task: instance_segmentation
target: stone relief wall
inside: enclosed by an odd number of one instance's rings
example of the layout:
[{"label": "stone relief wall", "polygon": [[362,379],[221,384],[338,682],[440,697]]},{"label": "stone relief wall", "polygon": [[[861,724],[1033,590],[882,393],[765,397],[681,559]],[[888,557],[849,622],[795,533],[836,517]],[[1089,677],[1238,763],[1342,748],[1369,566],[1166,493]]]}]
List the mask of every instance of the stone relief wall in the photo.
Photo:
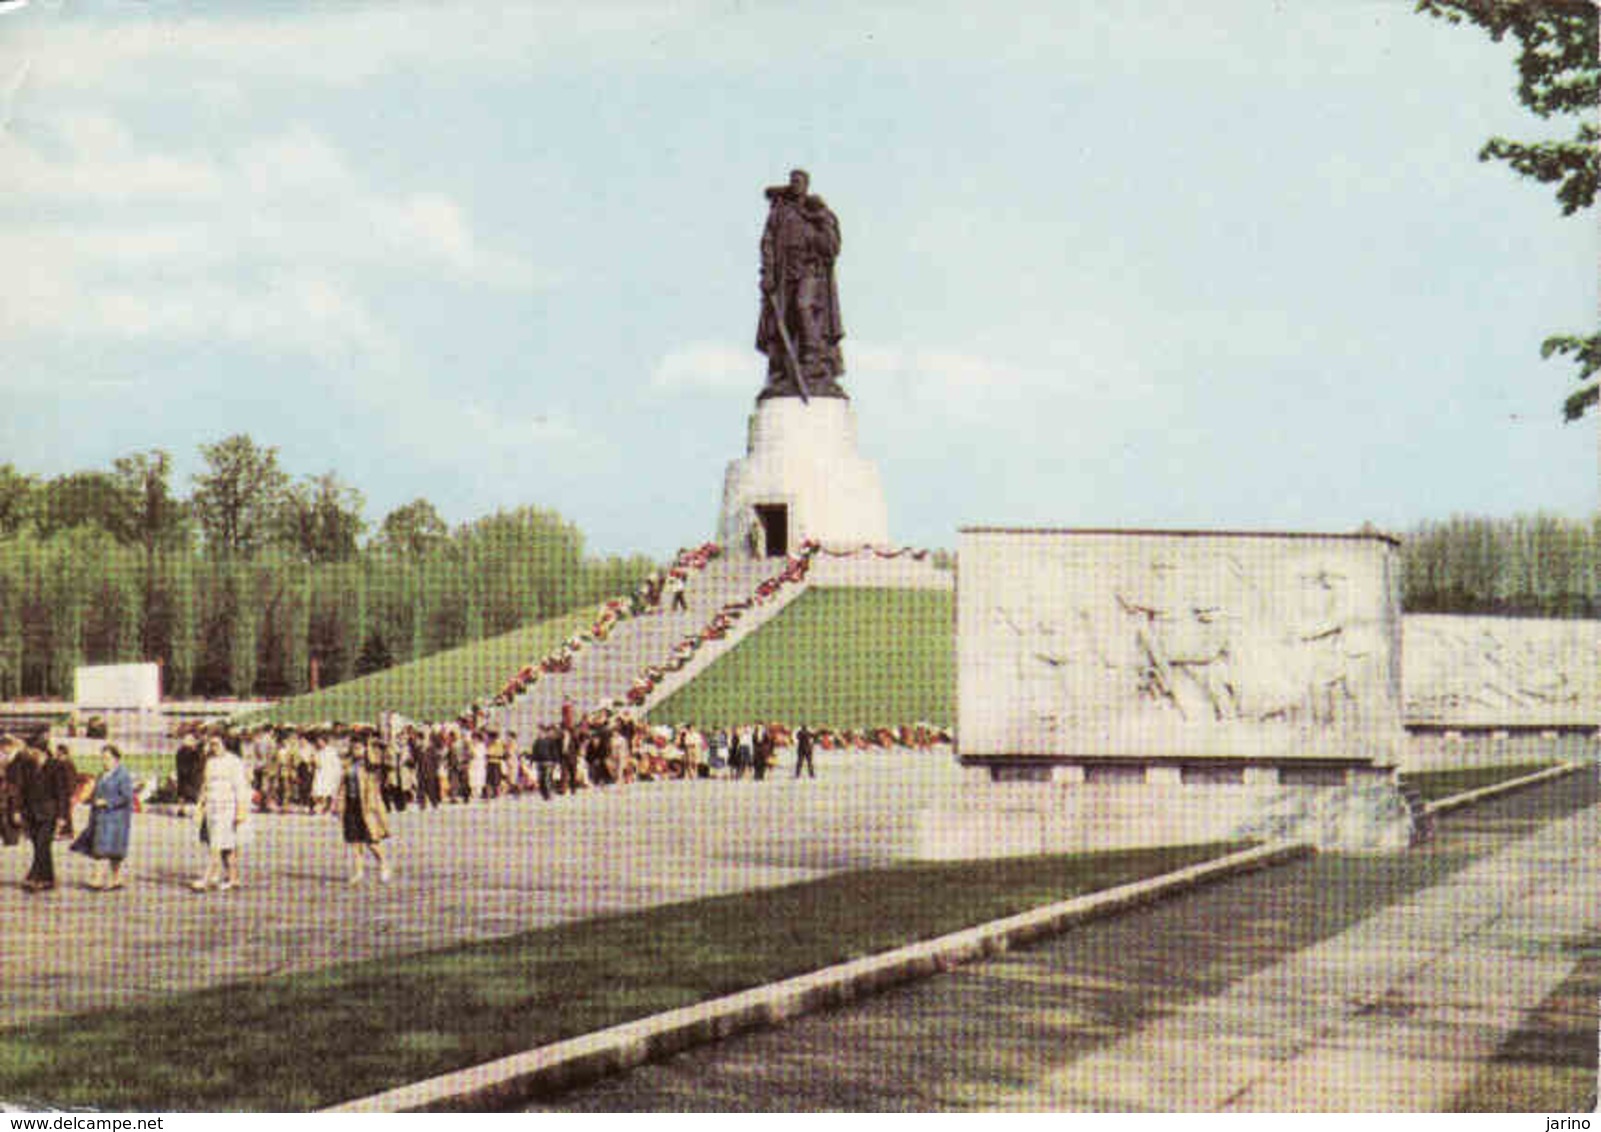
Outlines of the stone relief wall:
[{"label": "stone relief wall", "polygon": [[1335,757],[1394,763],[1400,748],[1400,622],[1396,547],[1383,537],[978,530],[962,531],[958,587],[959,749],[963,755]]},{"label": "stone relief wall", "polygon": [[1601,723],[1601,622],[1585,621],[1412,614],[1404,620],[1405,709],[1408,722],[1511,725]]}]

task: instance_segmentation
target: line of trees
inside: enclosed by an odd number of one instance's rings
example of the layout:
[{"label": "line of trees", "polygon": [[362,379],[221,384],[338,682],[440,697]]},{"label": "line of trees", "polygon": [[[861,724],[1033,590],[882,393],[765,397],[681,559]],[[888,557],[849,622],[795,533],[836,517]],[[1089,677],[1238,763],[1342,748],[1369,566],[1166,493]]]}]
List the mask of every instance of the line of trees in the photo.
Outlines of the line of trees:
[{"label": "line of trees", "polygon": [[0,698],[71,695],[74,669],[83,663],[160,662],[165,693],[174,696],[284,696],[333,683],[495,634],[629,590],[653,565],[646,557],[586,559],[581,532],[553,511],[531,507],[502,511],[451,530],[430,502],[420,498],[389,513],[369,538],[362,494],[329,473],[295,481],[279,467],[277,451],[239,435],[200,449],[206,463],[187,499],[172,492],[170,456],[160,449],[119,459],[109,471],[76,472],[46,480],[0,464]]},{"label": "line of trees", "polygon": [[[629,591],[654,564],[644,557],[586,559],[580,531],[552,511],[529,507],[503,511],[450,529],[430,502],[420,498],[390,512],[369,536],[360,493],[330,473],[293,480],[278,466],[277,452],[240,435],[200,449],[206,463],[187,499],[172,494],[170,456],[159,449],[118,459],[109,471],[78,472],[43,480],[0,464],[0,698],[71,695],[74,669],[81,664],[159,661],[167,695],[286,696],[333,683],[493,635]],[[1586,522],[1539,514],[1501,518],[1459,516],[1414,527],[1403,541],[1403,602],[1407,611],[1601,618],[1601,517]]]},{"label": "line of trees", "polygon": [[1601,617],[1601,515],[1589,522],[1538,514],[1501,519],[1462,516],[1421,525],[1406,534],[1403,544],[1403,606],[1409,612],[1478,613],[1517,616],[1570,617]]}]

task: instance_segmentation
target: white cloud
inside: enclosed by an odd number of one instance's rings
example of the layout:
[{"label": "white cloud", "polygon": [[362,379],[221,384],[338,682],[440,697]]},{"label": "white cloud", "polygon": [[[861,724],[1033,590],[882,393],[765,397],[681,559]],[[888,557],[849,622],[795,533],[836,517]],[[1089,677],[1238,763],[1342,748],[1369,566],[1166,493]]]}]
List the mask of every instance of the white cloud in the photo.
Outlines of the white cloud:
[{"label": "white cloud", "polygon": [[1027,357],[1000,358],[942,345],[919,349],[873,344],[859,345],[848,352],[847,387],[856,379],[873,387],[887,387],[898,402],[963,423],[1016,419],[996,416],[993,410],[1016,401],[1059,411],[1072,404],[1122,402],[1147,404],[1153,391],[1150,381],[1141,374],[1141,359],[1111,335],[1100,338],[1085,326],[1068,326],[1063,333],[1071,335],[1066,343],[1035,343]]},{"label": "white cloud", "polygon": [[407,70],[469,69],[507,73],[576,59],[665,60],[746,68],[769,55],[774,43],[804,43],[814,58],[881,58],[889,50],[900,60],[990,61],[1104,72],[1146,74],[1152,66],[1215,78],[1295,78],[1336,68],[1357,77],[1372,71],[1374,38],[1407,34],[1418,21],[1405,6],[1389,3],[1290,7],[1299,34],[1267,51],[1260,39],[1238,35],[1238,25],[1267,6],[1260,0],[1211,0],[1206,6],[1175,0],[1138,6],[1005,4],[990,6],[981,20],[962,7],[943,14],[927,5],[823,3],[798,7],[620,0],[588,5],[488,2],[466,6],[415,2],[319,6],[263,16],[246,8],[222,14],[185,6],[181,15],[156,7],[140,17],[105,20],[79,10],[29,11],[13,22],[26,50],[52,85],[104,91],[142,83],[151,70],[222,70],[239,79],[349,86]]},{"label": "white cloud", "polygon": [[458,202],[434,191],[387,195],[370,189],[336,146],[304,125],[247,141],[219,156],[146,152],[119,121],[106,115],[72,115],[28,135],[0,134],[0,159],[8,173],[8,194],[0,207],[0,259],[27,266],[11,284],[0,314],[0,338],[50,332],[138,339],[219,337],[318,354],[352,348],[398,350],[398,337],[383,328],[361,293],[364,283],[386,276],[420,276],[466,284],[522,288],[538,282],[532,267],[514,256],[483,248]]},{"label": "white cloud", "polygon": [[311,275],[283,275],[258,286],[207,280],[168,280],[157,284],[112,286],[57,269],[27,272],[28,279],[0,314],[0,337],[41,334],[82,337],[95,335],[126,340],[204,339],[248,343],[261,349],[298,351],[318,355],[356,343],[372,346],[386,339],[360,301],[329,280]]},{"label": "white cloud", "polygon": [[35,125],[28,133],[41,133],[41,144],[28,145],[17,130],[0,133],[0,166],[5,169],[6,206],[13,209],[26,204],[55,208],[65,204],[98,204],[154,199],[169,203],[214,197],[225,187],[223,173],[208,161],[170,155],[137,153],[123,125],[103,114],[73,114],[54,119],[46,126]]},{"label": "white cloud", "polygon": [[406,68],[470,67],[474,69],[522,69],[535,62],[636,45],[648,50],[668,33],[692,34],[705,16],[703,4],[610,1],[596,5],[484,4],[467,7],[417,3],[352,6],[319,5],[287,16],[188,14],[181,18],[157,11],[144,18],[102,22],[89,17],[33,22],[27,45],[45,80],[57,86],[100,90],[139,82],[149,67],[223,69],[235,77],[348,86]]},{"label": "white cloud", "polygon": [[546,412],[530,415],[518,408],[508,413],[506,406],[469,403],[458,407],[465,427],[478,446],[503,450],[504,456],[526,460],[530,446],[566,448],[577,445],[587,434],[564,415]]},{"label": "white cloud", "polygon": [[[939,430],[950,424],[1003,430],[1015,426],[1019,413],[1045,412],[1057,415],[1083,411],[1087,406],[1099,411],[1133,409],[1149,414],[1153,396],[1162,392],[1141,371],[1141,359],[1126,348],[1105,323],[1068,326],[1064,332],[1072,337],[1068,343],[1037,343],[1031,354],[1006,359],[942,344],[921,348],[875,342],[845,343],[847,371],[841,382],[848,392],[867,394],[873,402],[894,405],[897,418],[919,430]],[[707,341],[688,344],[665,355],[650,372],[650,389],[663,393],[748,393],[760,388],[765,363],[759,353],[720,342]]]},{"label": "white cloud", "polygon": [[253,140],[240,148],[232,163],[239,179],[255,195],[275,199],[314,197],[331,193],[348,193],[355,190],[354,177],[338,150],[323,137],[303,125],[297,125],[278,135]]}]

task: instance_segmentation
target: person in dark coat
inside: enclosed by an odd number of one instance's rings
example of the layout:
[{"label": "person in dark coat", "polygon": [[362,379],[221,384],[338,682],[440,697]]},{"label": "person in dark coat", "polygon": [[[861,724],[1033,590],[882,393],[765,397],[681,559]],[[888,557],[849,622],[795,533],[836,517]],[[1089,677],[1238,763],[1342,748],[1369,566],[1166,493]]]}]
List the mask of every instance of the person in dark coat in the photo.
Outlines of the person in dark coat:
[{"label": "person in dark coat", "polygon": [[120,751],[113,745],[103,747],[103,772],[96,781],[91,798],[90,822],[71,847],[74,851],[87,854],[102,865],[87,886],[99,890],[119,889],[125,886],[119,873],[128,848],[134,797],[133,779],[122,762]]},{"label": "person in dark coat", "polygon": [[768,769],[772,766],[776,747],[775,740],[771,729],[768,725],[762,724],[755,728],[753,736],[753,767],[755,779],[760,782],[765,779]]},{"label": "person in dark coat", "polygon": [[17,844],[24,831],[20,815],[20,802],[19,783],[26,746],[20,739],[10,735],[0,736],[0,845],[9,846]]},{"label": "person in dark coat", "polygon": [[60,765],[51,755],[46,744],[44,750],[34,745],[18,757],[16,785],[21,818],[33,847],[33,860],[22,887],[29,892],[45,891],[55,887],[53,843],[62,812],[70,806],[70,791]]},{"label": "person in dark coat", "polygon": [[559,730],[554,724],[544,724],[539,726],[539,734],[533,745],[533,758],[539,792],[544,800],[549,801],[552,794],[552,784],[561,762],[562,743]]},{"label": "person in dark coat", "polygon": [[744,778],[745,774],[751,767],[753,758],[750,732],[748,728],[741,727],[736,729],[730,742],[729,766],[732,777],[737,780]]},{"label": "person in dark coat", "polygon": [[[66,744],[58,744],[50,763],[61,784],[62,795],[65,801],[58,819],[57,837],[70,841],[74,837],[73,807],[78,795],[80,776]],[[88,787],[89,776],[83,776],[82,786]]]},{"label": "person in dark coat", "polygon": [[370,852],[380,867],[380,881],[387,883],[393,877],[382,843],[389,835],[380,775],[381,753],[378,741],[358,742],[353,746],[352,759],[345,767],[333,811],[341,822],[344,840],[351,853],[352,867],[349,883],[356,884],[363,880],[365,855]]},{"label": "person in dark coat", "polygon": [[419,809],[440,808],[441,798],[439,785],[440,749],[437,738],[414,733],[409,741],[417,781],[416,800]]},{"label": "person in dark coat", "polygon": [[803,725],[796,734],[796,750],[797,754],[794,777],[800,778],[803,766],[809,777],[816,778],[813,761],[814,735],[810,729]]},{"label": "person in dark coat", "polygon": [[203,775],[204,757],[199,740],[187,734],[182,740],[175,754],[176,785],[180,806],[189,806],[198,803]]}]

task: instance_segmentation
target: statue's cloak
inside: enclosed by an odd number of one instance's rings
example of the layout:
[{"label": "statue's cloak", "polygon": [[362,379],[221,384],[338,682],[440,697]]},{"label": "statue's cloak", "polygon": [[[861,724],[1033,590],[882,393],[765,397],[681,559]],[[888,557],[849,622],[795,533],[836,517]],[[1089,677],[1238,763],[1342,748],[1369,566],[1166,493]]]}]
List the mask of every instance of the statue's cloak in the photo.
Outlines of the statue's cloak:
[{"label": "statue's cloak", "polygon": [[[828,266],[818,274],[824,293],[821,328],[822,337],[827,346],[824,355],[828,379],[836,378],[845,372],[840,345],[844,332],[833,263],[842,248],[838,219],[817,196],[806,200],[806,212],[822,222],[813,225],[808,250],[810,255],[819,256]],[[777,231],[777,210],[769,216],[761,247],[764,276],[778,282],[777,299],[787,312],[791,296],[786,293],[786,281],[795,275]],[[783,371],[787,377],[788,364],[773,307],[764,293],[755,344],[771,361],[771,368]]]}]

